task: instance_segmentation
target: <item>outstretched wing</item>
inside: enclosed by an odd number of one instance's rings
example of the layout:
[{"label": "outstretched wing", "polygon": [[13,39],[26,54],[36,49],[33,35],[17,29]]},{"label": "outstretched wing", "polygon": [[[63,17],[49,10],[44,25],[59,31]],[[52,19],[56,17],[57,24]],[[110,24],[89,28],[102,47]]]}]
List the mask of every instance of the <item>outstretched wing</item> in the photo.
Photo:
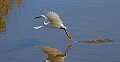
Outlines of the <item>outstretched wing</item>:
[{"label": "outstretched wing", "polygon": [[63,23],[60,18],[58,14],[57,13],[53,11],[49,11],[47,14],[47,16],[48,20],[52,23],[57,24]]},{"label": "outstretched wing", "polygon": [[52,48],[48,46],[40,46],[42,47],[38,47],[43,51],[44,51],[44,53],[48,54],[48,59],[52,58],[59,54],[61,54],[61,51],[54,48]]}]

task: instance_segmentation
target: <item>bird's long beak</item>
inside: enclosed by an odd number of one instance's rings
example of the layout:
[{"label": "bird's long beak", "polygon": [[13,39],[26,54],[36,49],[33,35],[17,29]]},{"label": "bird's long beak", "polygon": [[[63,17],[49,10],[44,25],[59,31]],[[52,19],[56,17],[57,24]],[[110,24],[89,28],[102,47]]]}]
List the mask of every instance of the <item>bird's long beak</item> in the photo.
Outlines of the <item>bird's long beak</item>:
[{"label": "bird's long beak", "polygon": [[41,16],[38,16],[33,19],[40,18],[41,18]]},{"label": "bird's long beak", "polygon": [[72,36],[68,34],[66,29],[65,28],[63,29],[68,37],[72,40]]}]

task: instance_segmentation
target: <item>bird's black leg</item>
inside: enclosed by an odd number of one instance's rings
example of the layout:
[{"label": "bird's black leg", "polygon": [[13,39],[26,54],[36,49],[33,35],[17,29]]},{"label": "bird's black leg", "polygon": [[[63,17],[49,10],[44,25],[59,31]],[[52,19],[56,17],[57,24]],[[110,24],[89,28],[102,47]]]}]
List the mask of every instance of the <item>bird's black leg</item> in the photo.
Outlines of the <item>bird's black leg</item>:
[{"label": "bird's black leg", "polygon": [[63,29],[65,32],[68,37],[68,35],[67,30],[65,28],[61,28],[59,29]]}]

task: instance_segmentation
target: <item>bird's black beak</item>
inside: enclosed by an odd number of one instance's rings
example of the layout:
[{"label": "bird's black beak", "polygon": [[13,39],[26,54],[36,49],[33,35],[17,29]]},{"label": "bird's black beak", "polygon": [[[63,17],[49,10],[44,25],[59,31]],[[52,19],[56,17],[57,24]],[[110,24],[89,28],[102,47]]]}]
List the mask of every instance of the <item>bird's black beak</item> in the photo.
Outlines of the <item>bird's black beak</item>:
[{"label": "bird's black beak", "polygon": [[38,16],[33,19],[40,18],[41,18],[41,16]]}]

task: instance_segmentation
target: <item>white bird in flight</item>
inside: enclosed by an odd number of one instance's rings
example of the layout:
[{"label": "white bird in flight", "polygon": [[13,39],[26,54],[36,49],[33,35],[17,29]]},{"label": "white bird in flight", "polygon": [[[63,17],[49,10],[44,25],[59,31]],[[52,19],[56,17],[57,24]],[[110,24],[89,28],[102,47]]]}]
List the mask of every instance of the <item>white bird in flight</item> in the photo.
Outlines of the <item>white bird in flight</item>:
[{"label": "white bird in flight", "polygon": [[61,53],[61,51],[56,49],[57,48],[52,48],[48,46],[43,46],[39,47],[42,51],[48,55],[48,58],[43,62],[64,62],[64,60],[67,55],[67,54],[72,47],[74,47],[71,45],[73,44],[69,45],[64,54]]},{"label": "white bird in flight", "polygon": [[[45,26],[49,28],[52,28],[63,29],[68,37],[71,39],[72,39],[72,36],[68,34],[66,28],[63,24],[63,23],[60,18],[58,14],[57,13],[53,11],[49,11],[46,15],[45,17],[45,15],[41,15],[37,17],[36,17],[33,19],[40,18],[44,18],[44,20],[42,21]],[[38,26],[33,28],[38,29],[44,26]],[[46,22],[47,19],[49,22]]]}]

